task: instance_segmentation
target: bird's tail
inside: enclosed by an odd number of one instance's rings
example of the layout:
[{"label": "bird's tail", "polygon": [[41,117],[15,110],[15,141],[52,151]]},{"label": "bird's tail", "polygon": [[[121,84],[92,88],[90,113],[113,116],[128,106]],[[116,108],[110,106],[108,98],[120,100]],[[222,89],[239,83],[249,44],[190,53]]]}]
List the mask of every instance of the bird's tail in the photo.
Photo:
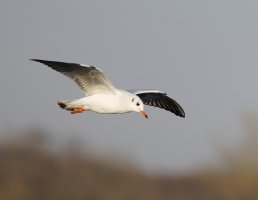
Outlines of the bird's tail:
[{"label": "bird's tail", "polygon": [[70,107],[69,104],[71,101],[58,101],[57,103],[60,108],[67,110],[72,110],[74,109]]},{"label": "bird's tail", "polygon": [[77,99],[69,101],[58,101],[57,103],[60,107],[60,108],[64,109],[68,111],[72,111],[69,113],[73,114],[85,112],[87,110],[84,108],[83,99],[82,97],[81,99]]}]

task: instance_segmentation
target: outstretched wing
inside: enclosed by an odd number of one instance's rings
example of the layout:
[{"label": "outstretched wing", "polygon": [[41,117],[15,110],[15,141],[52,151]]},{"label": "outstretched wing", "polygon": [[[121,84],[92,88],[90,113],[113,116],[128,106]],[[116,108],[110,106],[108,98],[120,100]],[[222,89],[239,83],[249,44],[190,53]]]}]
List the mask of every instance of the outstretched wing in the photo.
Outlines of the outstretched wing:
[{"label": "outstretched wing", "polygon": [[132,92],[138,96],[143,102],[143,103],[147,105],[161,108],[171,112],[178,116],[183,117],[185,117],[185,113],[182,107],[174,100],[168,96],[167,95],[166,93],[156,90],[129,90],[129,92]]},{"label": "outstretched wing", "polygon": [[107,77],[103,74],[101,70],[100,70],[95,67],[87,65],[83,65],[74,63],[69,63],[53,61],[49,61],[37,59],[30,59],[33,61],[39,62],[46,65],[55,70],[65,75],[75,81],[79,87],[83,90],[83,92],[89,96],[97,93],[101,93],[105,92],[114,93],[116,92],[116,89]]}]

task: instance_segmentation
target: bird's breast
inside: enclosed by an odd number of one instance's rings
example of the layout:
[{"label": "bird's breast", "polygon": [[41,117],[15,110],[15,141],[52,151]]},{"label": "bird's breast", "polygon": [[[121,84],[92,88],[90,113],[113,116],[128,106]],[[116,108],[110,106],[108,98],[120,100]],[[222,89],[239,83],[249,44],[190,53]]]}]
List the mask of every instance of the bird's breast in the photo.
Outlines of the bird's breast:
[{"label": "bird's breast", "polygon": [[119,96],[111,94],[97,94],[87,97],[87,103],[85,100],[85,105],[91,110],[98,113],[121,113],[130,112],[130,111],[125,105],[123,101]]}]

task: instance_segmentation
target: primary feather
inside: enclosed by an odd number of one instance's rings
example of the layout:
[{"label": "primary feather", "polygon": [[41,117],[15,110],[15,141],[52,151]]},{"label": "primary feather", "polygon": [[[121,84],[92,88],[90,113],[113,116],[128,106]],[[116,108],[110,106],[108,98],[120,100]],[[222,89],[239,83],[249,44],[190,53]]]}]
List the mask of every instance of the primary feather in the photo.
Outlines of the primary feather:
[{"label": "primary feather", "polygon": [[87,65],[83,65],[75,63],[69,63],[53,61],[49,61],[37,59],[30,59],[33,61],[39,62],[46,65],[55,70],[65,75],[75,81],[79,87],[83,90],[83,92],[89,96],[98,93],[106,92],[115,93],[116,89],[108,78],[103,74],[101,70],[100,70],[95,67]]}]

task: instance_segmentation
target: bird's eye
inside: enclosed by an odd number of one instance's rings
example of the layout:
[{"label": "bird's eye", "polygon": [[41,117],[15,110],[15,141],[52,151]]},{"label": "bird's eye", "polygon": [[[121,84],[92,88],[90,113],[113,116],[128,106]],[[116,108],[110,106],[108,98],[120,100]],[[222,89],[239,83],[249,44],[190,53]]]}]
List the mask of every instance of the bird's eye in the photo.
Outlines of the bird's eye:
[{"label": "bird's eye", "polygon": [[135,99],[133,97],[132,101],[133,103]]},{"label": "bird's eye", "polygon": [[136,105],[139,106],[140,104],[138,101]]}]

